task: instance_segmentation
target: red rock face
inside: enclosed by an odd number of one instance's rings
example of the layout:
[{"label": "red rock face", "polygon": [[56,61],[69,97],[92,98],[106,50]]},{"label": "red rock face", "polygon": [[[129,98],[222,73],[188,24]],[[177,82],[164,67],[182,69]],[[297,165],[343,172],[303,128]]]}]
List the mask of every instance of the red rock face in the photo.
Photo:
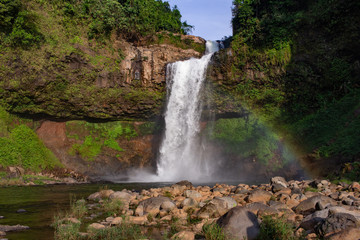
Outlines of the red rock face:
[{"label": "red rock face", "polygon": [[67,128],[66,122],[43,121],[36,132],[41,141],[42,140],[46,147],[50,149],[55,155],[64,165],[68,169],[96,179],[102,179],[111,176],[115,177],[120,176],[126,177],[126,170],[133,168],[139,169],[144,167],[151,168],[155,162],[155,153],[158,147],[158,137],[153,135],[139,136],[128,139],[124,137],[117,139],[118,144],[124,151],[119,152],[109,148],[103,147],[98,155],[92,160],[87,159],[79,154],[72,151],[72,146],[75,144],[82,144],[84,141],[80,139],[69,138],[67,135],[76,134],[82,137],[89,135],[84,125],[79,124],[76,129],[72,129],[71,132]]},{"label": "red rock face", "polygon": [[64,122],[60,122],[44,121],[36,131],[36,132],[38,136],[45,144],[48,148],[53,149],[58,149],[66,147],[69,143],[69,142],[66,135],[66,123]]}]

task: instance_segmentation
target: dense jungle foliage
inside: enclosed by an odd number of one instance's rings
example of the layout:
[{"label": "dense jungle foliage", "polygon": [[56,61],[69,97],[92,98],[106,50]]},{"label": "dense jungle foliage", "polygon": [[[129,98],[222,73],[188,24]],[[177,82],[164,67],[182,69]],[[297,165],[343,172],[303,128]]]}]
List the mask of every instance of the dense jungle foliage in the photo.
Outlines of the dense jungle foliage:
[{"label": "dense jungle foliage", "polygon": [[231,46],[233,53],[231,73],[237,87],[228,90],[259,115],[262,120],[284,133],[290,133],[301,146],[305,146],[305,151],[315,153],[316,158],[338,159],[333,163],[339,167],[341,163],[359,161],[360,148],[360,35],[360,2],[355,0],[344,1],[338,0],[318,0],[314,1],[300,0],[285,0],[277,1],[255,0],[233,0],[233,34]]},{"label": "dense jungle foliage", "polygon": [[40,16],[33,9],[36,5],[40,5],[45,10],[55,12],[62,17],[62,22],[65,26],[70,27],[70,25],[83,26],[88,26],[87,34],[89,38],[101,38],[108,37],[113,31],[117,31],[129,38],[136,38],[162,31],[166,31],[174,33],[189,33],[193,27],[185,22],[181,22],[181,15],[177,7],[171,8],[168,2],[160,0],[101,0],[61,0],[47,1],[41,0],[31,1],[9,0],[1,0],[0,5],[0,40],[3,42],[13,46],[20,46],[27,49],[33,45],[38,45],[45,40],[43,34],[40,30],[38,24]]}]

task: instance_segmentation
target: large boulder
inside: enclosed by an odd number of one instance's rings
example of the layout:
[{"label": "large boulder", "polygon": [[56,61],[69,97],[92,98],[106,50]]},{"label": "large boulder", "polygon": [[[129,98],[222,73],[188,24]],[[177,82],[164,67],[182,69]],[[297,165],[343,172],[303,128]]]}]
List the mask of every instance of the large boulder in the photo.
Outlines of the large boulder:
[{"label": "large boulder", "polygon": [[237,204],[235,200],[230,197],[216,197],[204,206],[202,207],[198,213],[198,217],[204,219],[216,217],[219,217],[226,213],[228,210],[236,206],[237,206]]},{"label": "large boulder", "polygon": [[224,215],[218,219],[217,224],[224,229],[226,235],[228,239],[241,240],[245,239],[250,240],[256,239],[260,232],[260,228],[259,221],[256,216],[256,215],[249,211],[243,207],[234,207]]},{"label": "large boulder", "polygon": [[219,217],[220,215],[217,209],[216,205],[210,202],[211,203],[208,203],[200,209],[198,213],[197,212],[197,217],[201,219],[206,219]]},{"label": "large boulder", "polygon": [[360,223],[359,222],[353,215],[345,213],[337,213],[333,214],[330,214],[322,223],[317,226],[315,230],[321,236],[328,236],[337,232],[347,229],[354,228],[358,228],[360,227]]},{"label": "large boulder", "polygon": [[303,219],[300,225],[300,227],[304,228],[306,230],[313,230],[316,225],[323,221],[327,218],[329,213],[329,209],[325,209],[323,210],[314,212],[314,213],[307,216]]},{"label": "large boulder", "polygon": [[303,201],[299,203],[299,205],[295,207],[294,211],[301,214],[306,215],[310,214],[316,211],[316,206],[319,205],[317,206],[337,205],[337,202],[334,200],[328,197],[320,195],[316,196],[314,196]]},{"label": "large boulder", "polygon": [[132,196],[132,195],[126,192],[121,191],[117,191],[113,193],[109,196],[109,199],[118,199],[123,201],[128,202],[135,197]]},{"label": "large boulder", "polygon": [[142,216],[145,214],[150,214],[154,216],[156,216],[160,211],[160,207],[166,202],[172,202],[169,198],[165,197],[152,197],[154,198],[149,198],[140,202],[136,210],[135,211],[136,215],[141,216]]},{"label": "large boulder", "polygon": [[245,208],[249,211],[257,215],[270,215],[279,214],[279,211],[262,203],[258,202],[253,203],[247,204]]},{"label": "large boulder", "polygon": [[360,238],[360,229],[358,228],[349,228],[351,229],[347,229],[343,230],[340,232],[333,234],[328,237],[329,240],[359,240]]},{"label": "large boulder", "polygon": [[203,196],[198,192],[194,190],[187,190],[184,192],[184,196],[188,198],[199,199]]},{"label": "large boulder", "polygon": [[180,205],[183,208],[193,208],[198,207],[199,203],[195,199],[191,198],[187,198],[183,200]]}]

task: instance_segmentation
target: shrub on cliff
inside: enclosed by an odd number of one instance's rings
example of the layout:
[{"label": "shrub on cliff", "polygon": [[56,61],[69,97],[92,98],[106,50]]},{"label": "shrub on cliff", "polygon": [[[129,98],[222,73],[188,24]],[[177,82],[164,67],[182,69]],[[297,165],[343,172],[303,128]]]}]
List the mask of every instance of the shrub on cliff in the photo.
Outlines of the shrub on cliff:
[{"label": "shrub on cliff", "polygon": [[62,165],[50,150],[45,147],[45,146],[37,136],[35,132],[25,124],[19,124],[21,120],[7,113],[0,106],[0,167],[17,166],[21,166],[27,170],[38,172],[39,171],[56,167],[61,167]]}]

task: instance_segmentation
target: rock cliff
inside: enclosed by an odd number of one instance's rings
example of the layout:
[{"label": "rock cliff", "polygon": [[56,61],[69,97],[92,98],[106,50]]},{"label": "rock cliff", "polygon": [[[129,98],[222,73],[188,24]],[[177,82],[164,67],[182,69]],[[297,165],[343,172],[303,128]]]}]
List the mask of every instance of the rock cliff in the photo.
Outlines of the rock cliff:
[{"label": "rock cliff", "polygon": [[[0,70],[2,78],[0,95],[8,111],[15,113],[49,118],[76,119],[101,119],[108,120],[131,119],[147,119],[152,118],[160,113],[165,95],[165,76],[167,63],[183,60],[193,57],[200,57],[201,53],[189,48],[184,49],[171,44],[137,44],[126,41],[118,37],[113,37],[110,45],[100,46],[85,39],[75,44],[64,52],[58,52],[53,49],[41,49],[35,53],[23,51],[20,55],[16,51],[8,50],[0,61],[4,67]],[[188,43],[203,45],[205,40],[195,37],[188,38]]]}]

